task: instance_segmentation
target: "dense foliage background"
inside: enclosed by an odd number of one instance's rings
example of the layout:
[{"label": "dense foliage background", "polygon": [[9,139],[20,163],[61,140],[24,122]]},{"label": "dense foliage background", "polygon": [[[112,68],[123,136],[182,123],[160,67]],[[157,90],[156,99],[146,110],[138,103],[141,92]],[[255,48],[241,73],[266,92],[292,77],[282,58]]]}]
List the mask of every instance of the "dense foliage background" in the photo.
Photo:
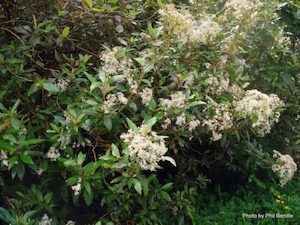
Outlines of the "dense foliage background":
[{"label": "dense foliage background", "polygon": [[259,224],[290,224],[300,221],[299,189],[300,181],[296,171],[300,156],[300,5],[300,1],[200,0],[183,1],[141,0],[132,1],[114,0],[45,0],[41,1],[17,0],[1,0],[0,5],[0,161],[0,207],[0,220],[5,224],[185,224],[257,224],[257,220],[243,218],[242,213],[291,213],[294,219],[264,219]]}]

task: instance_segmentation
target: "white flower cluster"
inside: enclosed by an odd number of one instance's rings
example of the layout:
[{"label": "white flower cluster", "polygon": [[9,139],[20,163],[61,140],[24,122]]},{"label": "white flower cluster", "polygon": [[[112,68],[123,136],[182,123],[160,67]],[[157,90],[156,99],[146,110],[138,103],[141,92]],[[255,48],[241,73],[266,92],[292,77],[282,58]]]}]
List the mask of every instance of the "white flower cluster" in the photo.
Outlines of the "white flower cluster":
[{"label": "white flower cluster", "polygon": [[212,131],[212,135],[211,139],[214,141],[217,141],[221,139],[223,135],[222,136],[222,131],[230,130],[233,126],[233,116],[231,112],[230,105],[228,104],[221,104],[216,106],[215,110],[215,114],[212,118],[208,117],[203,121],[203,124],[208,126],[210,131]]},{"label": "white flower cluster", "polygon": [[103,110],[105,114],[109,113],[111,108],[116,105],[117,102],[119,102],[125,105],[128,103],[128,99],[126,98],[122,92],[118,92],[115,94],[111,94],[111,93],[106,96],[106,99],[103,104]]},{"label": "white flower cluster", "polygon": [[177,74],[176,76],[172,76],[171,79],[175,84],[176,85],[179,87],[185,87],[185,88],[190,86],[193,85],[194,81],[195,77],[194,79],[194,74],[190,73],[186,76],[181,75],[183,74]]},{"label": "white flower cluster", "polygon": [[186,124],[186,117],[184,113],[180,114],[182,115],[176,117],[176,125],[178,126],[182,126]]},{"label": "white flower cluster", "polygon": [[241,95],[242,96],[244,89],[239,86],[235,84],[233,84],[229,87],[228,91],[232,96],[235,100],[240,99]]},{"label": "white flower cluster", "polygon": [[263,136],[266,134],[270,133],[271,126],[274,122],[278,123],[280,114],[277,109],[284,106],[283,100],[282,102],[277,95],[273,94],[269,95],[262,93],[257,90],[247,90],[244,97],[240,100],[236,102],[236,110],[242,117],[250,119],[252,123],[252,127],[256,130],[259,136]]},{"label": "white flower cluster", "polygon": [[139,93],[142,99],[142,103],[145,105],[148,105],[151,100],[153,96],[153,92],[152,89],[146,87],[146,88],[143,89],[142,92]]},{"label": "white flower cluster", "polygon": [[44,214],[40,222],[39,221],[39,225],[51,225],[52,221],[52,218],[49,218],[47,214]]},{"label": "white flower cluster", "polygon": [[161,16],[161,20],[165,30],[169,35],[174,35],[178,37],[181,41],[193,43],[198,43],[200,42],[206,44],[212,41],[217,35],[221,30],[221,28],[219,24],[215,22],[208,16],[200,20],[196,20],[188,11],[182,10],[181,11],[177,10],[175,6],[171,4],[167,4],[164,8],[159,11]]},{"label": "white flower cluster", "polygon": [[277,160],[275,162],[272,166],[272,168],[273,172],[277,173],[280,180],[280,185],[283,186],[289,181],[291,180],[297,170],[297,164],[296,164],[291,156],[287,154],[284,155],[274,150],[274,153],[273,158]]},{"label": "white flower cluster", "polygon": [[121,57],[123,58],[117,60],[116,55],[120,48],[115,46],[112,50],[103,52],[100,59],[104,62],[102,69],[107,75],[123,75],[126,79],[128,84],[132,90],[133,93],[136,93],[138,88],[138,83],[132,78],[131,73],[132,61],[127,57]]},{"label": "white flower cluster", "polygon": [[220,95],[221,94],[229,89],[229,82],[230,82],[228,78],[218,79],[218,78],[214,76],[209,76],[211,77],[207,78],[205,82],[206,82],[207,87],[206,91],[212,94]]},{"label": "white flower cluster", "polygon": [[[188,128],[189,132],[191,132],[197,128],[200,124],[200,121],[194,116],[191,117],[193,118],[189,121],[188,122],[186,116],[183,112],[182,114],[176,117],[176,121],[175,124],[180,127],[184,125],[188,124]],[[166,118],[161,126],[164,129],[166,129],[171,125],[172,121],[170,118]]]},{"label": "white flower cluster", "polygon": [[218,78],[214,76],[210,76],[205,81],[207,86],[206,88],[206,92],[216,95],[220,95],[225,92],[230,93],[234,99],[239,99],[243,92],[243,88],[242,88],[236,84],[231,84],[230,86],[230,81],[229,79],[225,77],[221,78],[218,79]]},{"label": "white flower cluster", "polygon": [[47,153],[47,158],[48,158],[52,161],[56,161],[60,156],[59,150],[52,146],[51,146],[48,152]]},{"label": "white flower cluster", "polygon": [[77,184],[72,186],[71,189],[73,190],[74,194],[75,195],[79,195],[79,194],[81,190],[81,178],[79,178],[79,180]]},{"label": "white flower cluster", "polygon": [[179,91],[170,96],[171,99],[166,99],[160,98],[160,104],[165,107],[168,108],[184,108],[186,105],[186,98],[183,92]]},{"label": "white flower cluster", "polygon": [[190,74],[184,81],[183,87],[189,87],[189,86],[193,85],[194,81],[194,75],[192,74]]},{"label": "white flower cluster", "polygon": [[65,224],[68,225],[75,225],[76,223],[74,221],[70,220]]},{"label": "white flower cluster", "polygon": [[193,43],[197,43],[201,42],[202,43],[207,44],[213,41],[221,30],[222,30],[219,24],[213,21],[211,18],[207,17],[205,18],[194,22],[193,26],[189,29],[187,34],[189,41]]},{"label": "white flower cluster", "polygon": [[128,132],[124,133],[120,136],[124,143],[128,145],[127,149],[130,159],[137,162],[142,170],[149,170],[154,171],[158,166],[158,162],[164,160],[168,160],[168,157],[163,156],[168,150],[166,146],[165,147],[165,142],[163,138],[159,136],[146,125],[143,125],[135,132],[130,129]]},{"label": "white flower cluster", "polygon": [[182,10],[180,13],[173,4],[166,4],[163,9],[159,10],[159,12],[161,16],[161,20],[163,24],[164,28],[169,34],[173,34],[180,37],[188,32],[189,28],[193,25],[193,16],[187,11]]},{"label": "white flower cluster", "polygon": [[252,10],[257,8],[261,6],[262,4],[261,2],[253,0],[228,0],[225,5],[226,8],[233,11],[233,15],[237,18],[239,19],[243,17],[244,15]]},{"label": "white flower cluster", "polygon": [[128,58],[124,57],[121,59],[120,60],[116,58],[116,55],[119,50],[119,48],[118,47],[114,47],[112,50],[108,50],[102,53],[101,57],[100,58],[104,63],[102,69],[107,75],[111,75],[122,74],[126,75],[130,74],[131,70],[130,70],[132,63]]},{"label": "white flower cluster", "polygon": [[3,150],[1,150],[0,157],[0,158],[2,165],[8,167],[9,163],[8,161],[8,157],[7,153]]},{"label": "white flower cluster", "polygon": [[170,118],[167,118],[167,120],[166,118],[161,126],[163,129],[167,129],[169,126],[169,124],[170,126],[172,122]]},{"label": "white flower cluster", "polygon": [[200,121],[198,119],[197,120],[195,116],[193,116],[191,121],[189,121],[188,128],[189,131],[191,132],[197,128],[200,124]]},{"label": "white flower cluster", "polygon": [[55,86],[58,86],[61,92],[65,91],[68,87],[70,82],[70,80],[68,79],[58,79],[55,84],[57,85]]}]

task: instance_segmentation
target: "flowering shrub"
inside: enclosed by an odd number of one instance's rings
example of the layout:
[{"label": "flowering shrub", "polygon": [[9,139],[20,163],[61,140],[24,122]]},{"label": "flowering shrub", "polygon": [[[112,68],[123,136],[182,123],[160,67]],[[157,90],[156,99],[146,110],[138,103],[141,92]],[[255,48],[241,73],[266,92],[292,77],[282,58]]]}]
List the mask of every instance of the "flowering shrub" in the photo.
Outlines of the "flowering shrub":
[{"label": "flowering shrub", "polygon": [[[0,18],[6,26],[2,27],[0,56],[1,72],[0,137],[1,180],[4,198],[0,201],[5,207],[0,208],[0,219],[11,224],[178,224],[197,224],[192,215],[192,200],[183,201],[185,195],[205,189],[210,181],[215,186],[214,170],[228,172],[239,176],[262,186],[262,180],[278,181],[282,187],[296,174],[300,140],[300,126],[296,115],[300,115],[299,100],[299,52],[298,37],[286,32],[286,26],[280,14],[287,5],[274,2],[245,0],[211,1],[195,1],[188,4],[175,4],[170,1],[128,1],[59,1],[55,4],[51,1],[30,5],[20,0],[12,8],[9,1],[0,4],[2,10]],[[36,10],[33,15],[25,13],[19,17],[17,12],[20,7]],[[272,149],[279,149],[290,154],[276,152],[273,159]]]}]

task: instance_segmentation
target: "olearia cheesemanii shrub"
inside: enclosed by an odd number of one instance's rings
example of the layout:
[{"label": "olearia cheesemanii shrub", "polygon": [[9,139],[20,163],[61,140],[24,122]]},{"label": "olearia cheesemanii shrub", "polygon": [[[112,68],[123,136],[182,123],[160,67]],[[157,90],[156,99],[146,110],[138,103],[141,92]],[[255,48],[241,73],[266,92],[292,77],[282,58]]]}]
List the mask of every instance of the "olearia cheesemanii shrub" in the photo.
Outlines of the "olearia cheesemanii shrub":
[{"label": "olearia cheesemanii shrub", "polygon": [[[0,219],[9,224],[172,224],[198,224],[194,221],[193,200],[184,200],[182,193],[204,190],[209,182],[213,187],[214,171],[231,171],[236,175],[259,184],[264,180],[275,181],[282,187],[296,176],[300,145],[299,106],[299,42],[279,14],[289,4],[274,1],[242,0],[212,1],[196,0],[185,3],[158,0],[154,1],[47,1],[30,5],[20,0],[11,7],[9,1],[0,2],[1,37],[0,62],[1,79],[0,100],[0,121],[1,199]],[[17,15],[22,6],[25,10],[23,15]]]}]

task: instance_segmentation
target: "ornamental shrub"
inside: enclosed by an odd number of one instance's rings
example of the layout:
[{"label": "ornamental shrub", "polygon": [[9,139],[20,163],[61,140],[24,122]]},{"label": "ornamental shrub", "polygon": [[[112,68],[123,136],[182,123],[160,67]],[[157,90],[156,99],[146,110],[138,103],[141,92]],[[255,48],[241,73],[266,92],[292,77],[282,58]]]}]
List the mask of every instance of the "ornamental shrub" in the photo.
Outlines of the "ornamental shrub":
[{"label": "ornamental shrub", "polygon": [[79,1],[65,0],[49,1],[4,0],[0,4],[0,69],[1,73],[0,90],[0,120],[1,198],[0,219],[8,224],[198,224],[194,203],[195,196],[220,182],[220,177],[233,186],[253,182],[261,188],[269,182],[276,182],[283,187],[296,174],[300,140],[299,34],[295,28],[298,23],[299,2],[289,2],[246,0],[208,1],[204,0],[184,1],[158,1],[89,0]]}]

